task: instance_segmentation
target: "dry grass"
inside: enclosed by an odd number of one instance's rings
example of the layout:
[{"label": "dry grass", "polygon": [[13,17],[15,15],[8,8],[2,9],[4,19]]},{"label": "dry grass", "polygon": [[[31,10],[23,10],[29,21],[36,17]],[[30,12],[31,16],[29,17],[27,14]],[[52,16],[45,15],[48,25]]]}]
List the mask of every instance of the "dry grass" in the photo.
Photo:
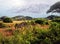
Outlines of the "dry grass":
[{"label": "dry grass", "polygon": [[[23,22],[27,22],[27,21],[13,21],[13,23],[4,23],[7,26],[6,28],[0,28],[0,33],[2,33],[3,35],[7,35],[8,36],[12,34],[12,32],[6,31],[7,29],[12,29],[13,32],[15,30],[15,27],[14,26],[16,23],[19,24]],[[49,25],[40,25],[40,24],[35,24],[36,27],[39,27],[40,29],[48,29],[49,28]],[[22,32],[23,28],[21,29]],[[32,25],[32,28],[33,28],[33,25]],[[0,21],[1,22],[3,23],[2,21]],[[29,27],[29,26],[28,26]],[[8,28],[7,27],[8,27]],[[26,27],[25,27],[26,28]],[[19,30],[20,30],[20,29]]]},{"label": "dry grass", "polygon": [[0,23],[3,23],[3,21],[0,21]]}]

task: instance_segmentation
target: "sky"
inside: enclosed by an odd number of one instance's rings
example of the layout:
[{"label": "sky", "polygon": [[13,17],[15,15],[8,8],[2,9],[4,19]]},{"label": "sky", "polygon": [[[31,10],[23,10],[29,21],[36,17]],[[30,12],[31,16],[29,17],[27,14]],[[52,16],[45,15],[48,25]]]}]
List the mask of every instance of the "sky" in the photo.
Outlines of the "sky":
[{"label": "sky", "polygon": [[[60,0],[0,0],[0,17],[3,16],[7,16],[11,17],[19,15],[27,16],[36,17],[46,17],[52,14],[46,14],[46,12],[50,7],[50,6],[59,1]],[[58,13],[58,15],[59,15],[59,14]]]}]

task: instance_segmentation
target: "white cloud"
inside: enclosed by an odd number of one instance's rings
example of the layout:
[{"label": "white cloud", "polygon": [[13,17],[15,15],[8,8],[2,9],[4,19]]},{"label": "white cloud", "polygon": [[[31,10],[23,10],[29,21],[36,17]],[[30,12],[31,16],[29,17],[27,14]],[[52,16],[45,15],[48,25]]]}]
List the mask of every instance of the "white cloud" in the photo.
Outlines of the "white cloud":
[{"label": "white cloud", "polygon": [[26,5],[37,4],[49,4],[50,5],[60,0],[0,0],[0,6],[10,8],[14,7],[12,8],[17,7],[21,7]]},{"label": "white cloud", "polygon": [[[28,7],[31,6],[31,5],[34,6],[35,5],[43,4],[39,6],[48,5],[51,6],[53,4],[57,2],[60,1],[60,0],[0,0],[0,14],[4,15],[4,14],[15,14],[15,13],[12,13],[12,11],[14,11],[14,10],[22,9],[22,8],[26,8]],[[41,10],[44,10],[45,13],[46,8],[40,8]],[[28,11],[26,12],[27,13]],[[5,13],[3,14],[3,13]],[[9,11],[10,10],[10,11]],[[31,11],[31,10],[30,10]],[[35,10],[36,11],[36,10]],[[31,12],[30,12],[31,13]],[[23,13],[22,14],[23,14]]]}]

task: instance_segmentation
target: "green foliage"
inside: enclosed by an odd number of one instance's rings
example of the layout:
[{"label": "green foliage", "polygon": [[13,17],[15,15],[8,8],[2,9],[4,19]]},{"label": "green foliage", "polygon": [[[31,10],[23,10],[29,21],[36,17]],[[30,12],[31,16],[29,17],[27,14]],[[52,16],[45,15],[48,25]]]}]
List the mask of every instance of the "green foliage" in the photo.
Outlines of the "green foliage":
[{"label": "green foliage", "polygon": [[45,22],[42,20],[36,20],[35,23],[42,24]]},{"label": "green foliage", "polygon": [[[0,44],[60,44],[60,24],[56,22],[50,22],[50,25],[48,26],[51,26],[47,29],[39,29],[41,28],[35,25],[34,26],[30,24],[32,23],[34,23],[36,22],[32,21],[27,23],[30,23],[26,26],[19,29],[20,28],[15,28],[17,29],[13,31],[13,35],[9,37],[1,36],[0,37]],[[40,24],[42,24],[47,24],[48,25],[49,24],[48,21],[44,20],[41,20],[42,23],[43,21],[43,23]],[[40,23],[40,20],[38,20],[36,21],[38,21],[39,25]],[[11,31],[11,29],[7,30],[10,31]]]},{"label": "green foliage", "polygon": [[4,21],[2,22],[8,23],[12,23],[13,22],[11,18],[6,18],[2,20]]},{"label": "green foliage", "polygon": [[35,23],[42,24],[49,25],[48,21],[44,19],[40,19],[42,20],[35,20]]},{"label": "green foliage", "polygon": [[60,22],[60,19],[53,19],[52,22]]}]

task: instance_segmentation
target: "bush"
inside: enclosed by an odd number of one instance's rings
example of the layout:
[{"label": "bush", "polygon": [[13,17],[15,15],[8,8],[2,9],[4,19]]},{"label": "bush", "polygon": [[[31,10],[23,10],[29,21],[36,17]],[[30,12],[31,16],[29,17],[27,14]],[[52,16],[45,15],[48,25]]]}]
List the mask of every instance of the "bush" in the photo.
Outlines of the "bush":
[{"label": "bush", "polygon": [[[2,42],[2,44],[60,44],[60,24],[55,22],[51,22],[51,24],[49,25],[50,26],[50,28],[46,30],[46,29],[41,29],[38,27],[37,26],[29,25],[19,29],[19,28],[13,31],[13,36],[10,36],[9,38],[8,37],[4,38],[6,36],[0,37],[0,42]],[[48,24],[48,22],[43,22],[45,24],[45,23]],[[8,31],[11,31],[11,29],[9,29]],[[34,23],[33,21],[32,23]],[[25,24],[25,23],[22,23]],[[39,20],[40,21],[40,20]],[[40,22],[39,22],[40,23]],[[4,38],[4,39],[3,38]],[[2,40],[2,41],[1,41]],[[0,44],[1,44],[1,43]]]},{"label": "bush", "polygon": [[35,23],[42,24],[45,22],[42,20],[36,20]]},{"label": "bush", "polygon": [[4,21],[2,22],[8,23],[12,23],[13,22],[11,18],[6,18],[2,20]]},{"label": "bush", "polygon": [[49,23],[47,22],[44,24],[49,25]]},{"label": "bush", "polygon": [[54,19],[56,20],[52,20],[52,22],[60,22],[60,20]]}]

